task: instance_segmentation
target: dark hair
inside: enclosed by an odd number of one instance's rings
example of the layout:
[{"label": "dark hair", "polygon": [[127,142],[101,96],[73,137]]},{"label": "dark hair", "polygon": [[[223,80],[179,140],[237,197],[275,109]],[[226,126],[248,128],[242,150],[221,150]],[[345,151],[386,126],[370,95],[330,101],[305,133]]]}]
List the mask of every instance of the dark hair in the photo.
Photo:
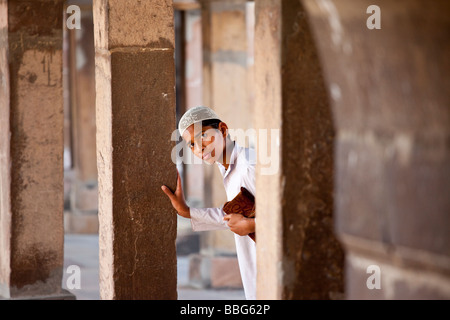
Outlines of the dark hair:
[{"label": "dark hair", "polygon": [[222,121],[218,119],[209,119],[207,120],[203,120],[202,123],[202,127],[205,127],[210,126],[214,128],[214,129],[218,129],[219,125]]}]

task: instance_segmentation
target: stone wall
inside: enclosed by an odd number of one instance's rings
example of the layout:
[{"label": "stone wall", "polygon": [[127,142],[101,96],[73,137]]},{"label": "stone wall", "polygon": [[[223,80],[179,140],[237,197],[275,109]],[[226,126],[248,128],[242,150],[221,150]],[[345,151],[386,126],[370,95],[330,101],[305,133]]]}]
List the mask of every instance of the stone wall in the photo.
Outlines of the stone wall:
[{"label": "stone wall", "polygon": [[[449,90],[450,19],[448,14],[450,7],[448,1],[435,1],[431,7],[422,1],[377,1],[381,14],[381,29],[370,29],[365,25],[370,15],[366,12],[372,1],[311,1],[304,1],[323,63],[336,129],[335,189],[336,205],[336,231],[346,250],[346,298],[354,299],[448,299],[450,295],[450,242],[448,230],[450,223],[450,199],[447,194],[450,187],[450,151],[449,147],[450,101]],[[380,288],[372,288],[378,281]]]}]

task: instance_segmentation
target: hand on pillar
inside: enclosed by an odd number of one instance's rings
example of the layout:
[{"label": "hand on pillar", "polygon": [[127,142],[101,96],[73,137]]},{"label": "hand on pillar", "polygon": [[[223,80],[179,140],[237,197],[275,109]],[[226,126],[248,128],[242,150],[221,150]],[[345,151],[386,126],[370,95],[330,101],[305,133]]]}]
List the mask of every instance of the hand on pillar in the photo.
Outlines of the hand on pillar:
[{"label": "hand on pillar", "polygon": [[174,193],[166,186],[164,184],[161,188],[165,194],[169,197],[170,200],[172,205],[179,215],[186,218],[190,218],[190,209],[187,205],[185,201],[184,195],[182,187],[181,180],[179,173],[177,173],[177,183],[175,192]]}]

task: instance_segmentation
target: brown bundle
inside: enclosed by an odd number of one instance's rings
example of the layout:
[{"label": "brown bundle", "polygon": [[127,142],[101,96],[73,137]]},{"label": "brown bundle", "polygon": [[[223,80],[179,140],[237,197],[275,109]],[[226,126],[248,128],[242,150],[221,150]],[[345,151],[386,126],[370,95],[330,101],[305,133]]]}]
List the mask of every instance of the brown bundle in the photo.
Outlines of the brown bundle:
[{"label": "brown bundle", "polygon": [[[225,203],[223,207],[223,211],[228,214],[241,214],[245,216],[243,217],[250,218],[255,218],[255,200],[253,195],[245,188],[241,187],[239,194],[232,200]],[[254,241],[256,242],[255,233],[250,233],[248,236]]]}]

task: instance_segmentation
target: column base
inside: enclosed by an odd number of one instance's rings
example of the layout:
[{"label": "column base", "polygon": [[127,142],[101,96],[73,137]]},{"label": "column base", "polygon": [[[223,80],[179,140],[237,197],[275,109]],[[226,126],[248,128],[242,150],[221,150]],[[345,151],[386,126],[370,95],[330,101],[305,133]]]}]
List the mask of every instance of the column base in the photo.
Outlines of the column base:
[{"label": "column base", "polygon": [[192,254],[189,258],[189,285],[195,288],[234,289],[242,289],[243,287],[239,268],[238,261],[236,256],[210,256],[199,254]]},{"label": "column base", "polygon": [[85,213],[79,212],[77,213],[69,211],[64,211],[64,227],[65,233],[72,234],[98,234],[99,227],[98,212],[89,212]]},{"label": "column base", "polygon": [[0,300],[76,300],[76,296],[68,291],[64,289],[62,289],[60,293],[47,295],[39,295],[27,296],[13,297],[8,299],[6,298],[0,298]]}]

